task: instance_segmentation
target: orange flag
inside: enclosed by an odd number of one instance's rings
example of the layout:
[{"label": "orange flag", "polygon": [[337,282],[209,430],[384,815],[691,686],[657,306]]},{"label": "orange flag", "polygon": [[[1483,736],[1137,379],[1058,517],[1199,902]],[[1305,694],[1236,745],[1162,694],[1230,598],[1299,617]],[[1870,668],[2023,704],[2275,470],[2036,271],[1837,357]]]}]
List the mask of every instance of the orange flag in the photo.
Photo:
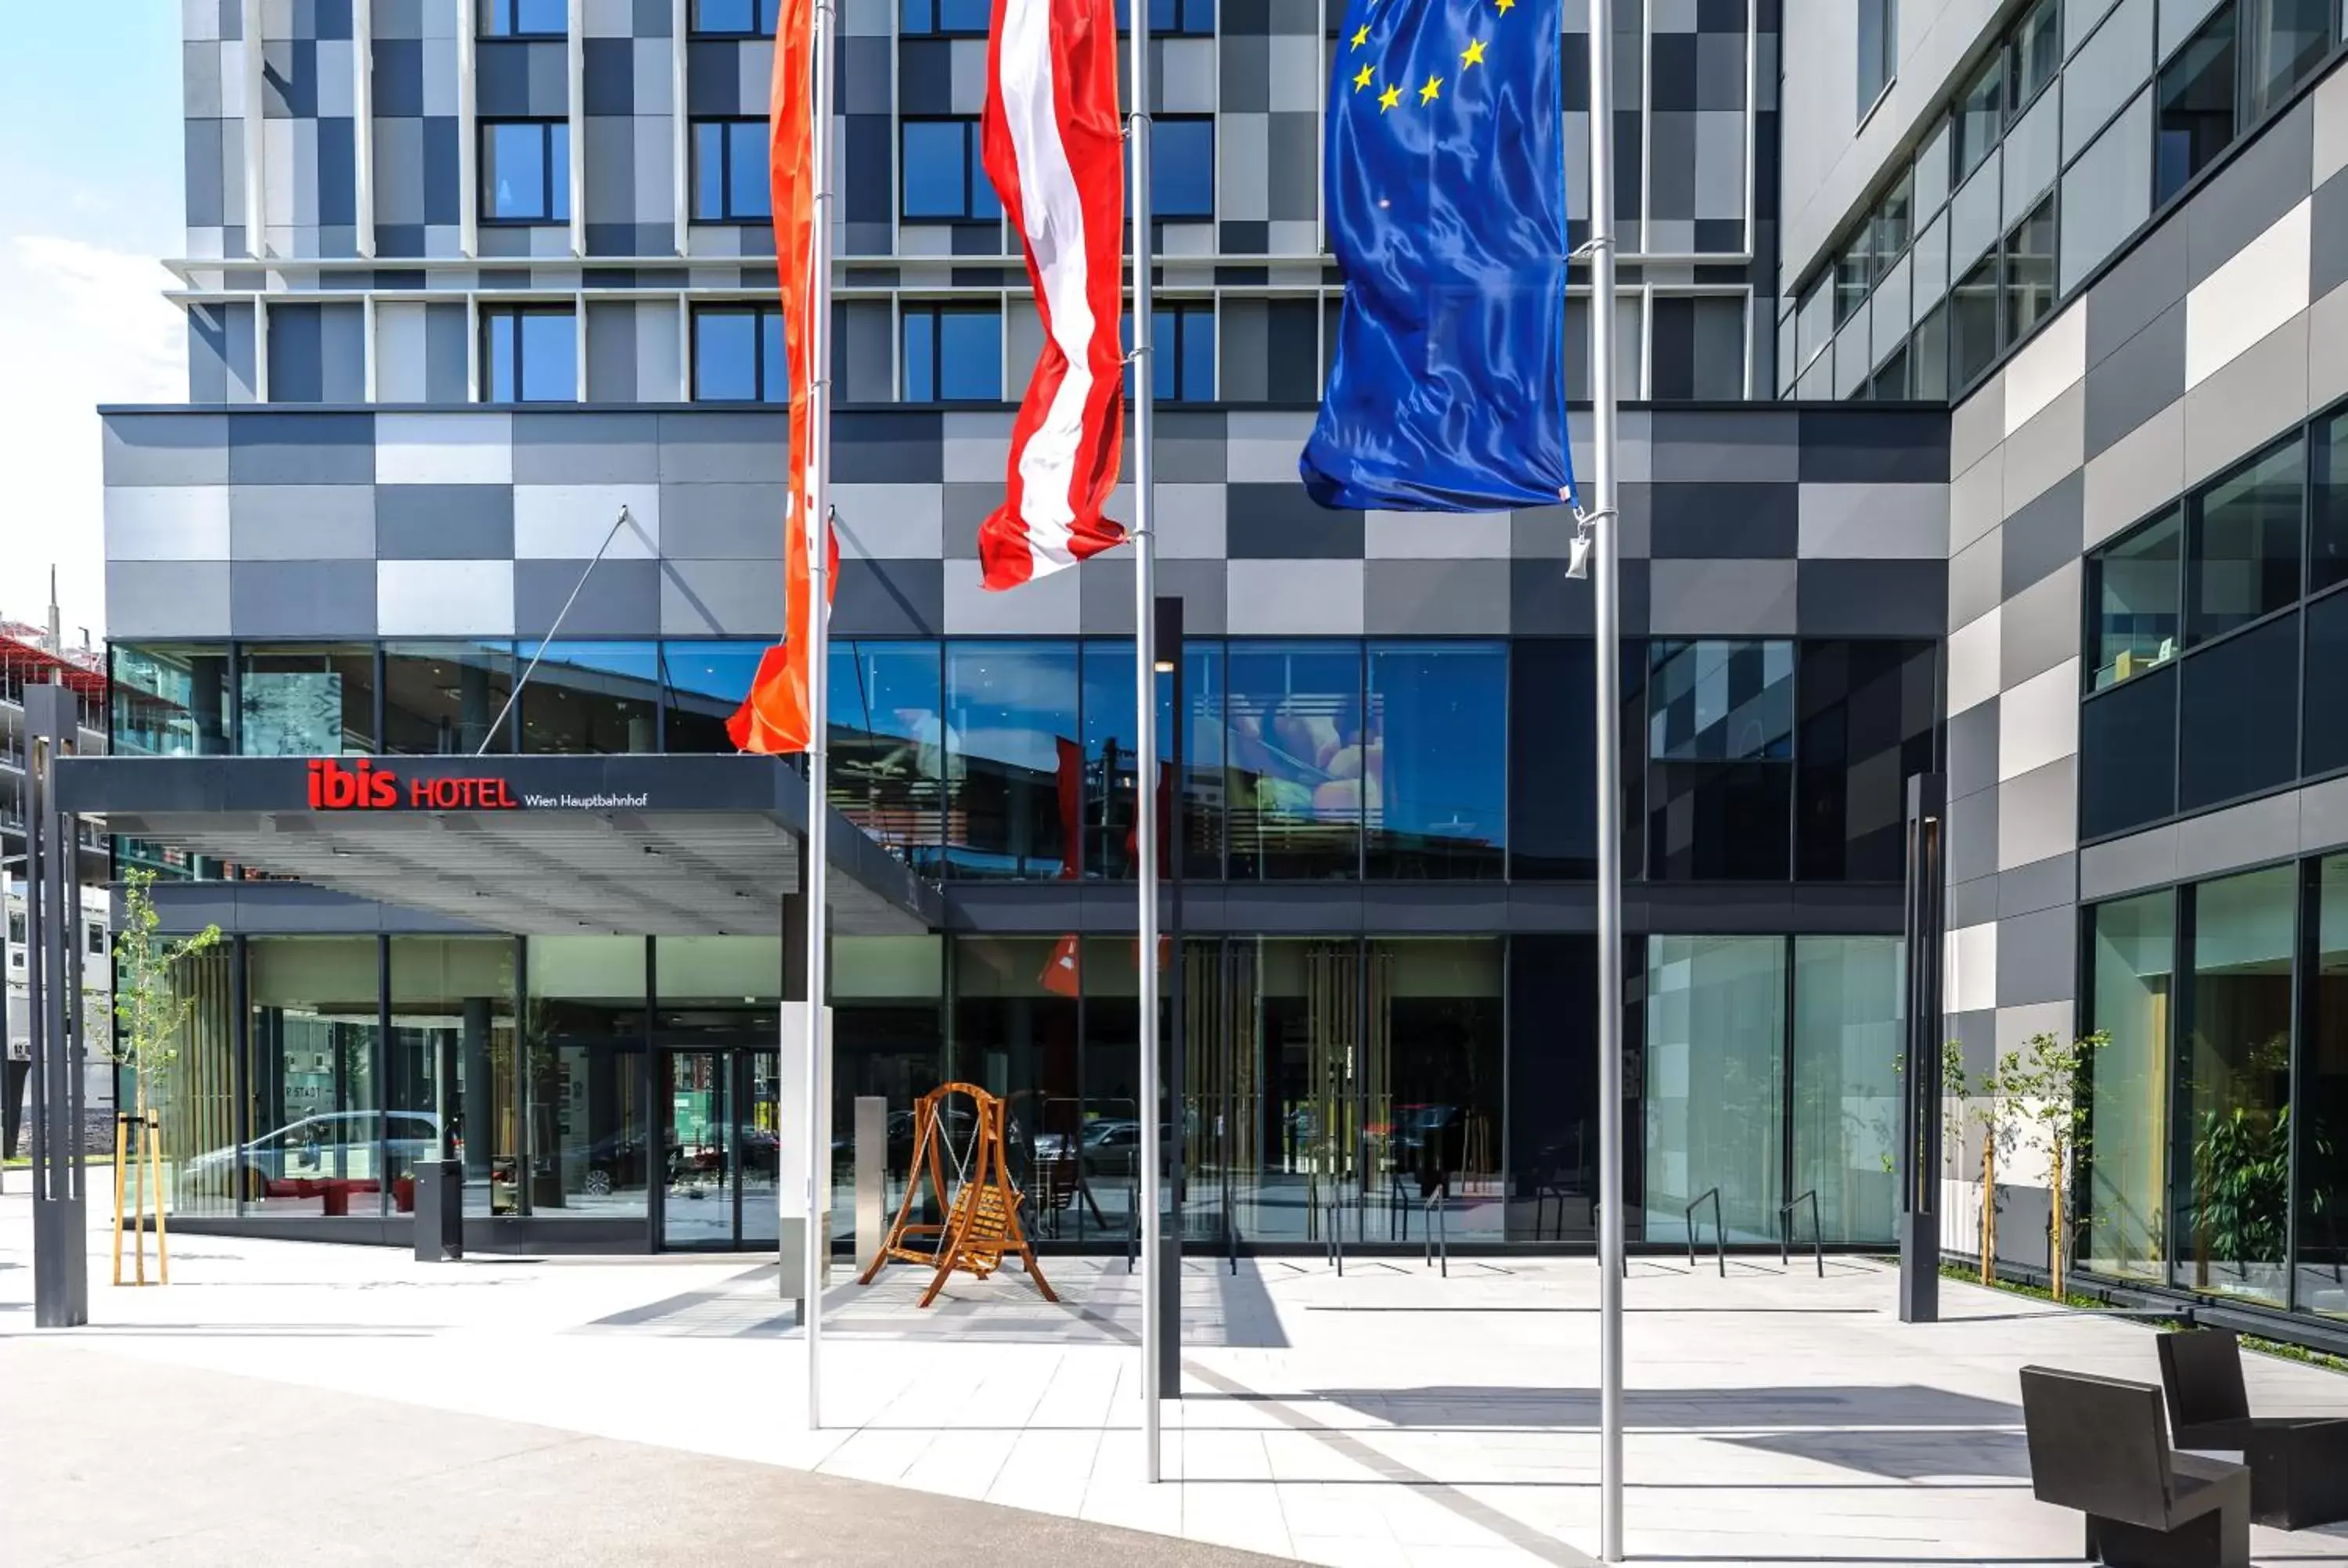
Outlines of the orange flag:
[{"label": "orange flag", "polygon": [[[739,750],[767,754],[805,752],[810,740],[808,641],[798,623],[805,616],[809,587],[807,539],[811,443],[808,374],[814,290],[812,90],[812,0],[785,0],[777,32],[770,97],[770,185],[789,391],[785,541],[785,639],[763,656],[749,695],[728,723],[728,733]],[[827,523],[827,608],[838,571],[838,545]]]}]

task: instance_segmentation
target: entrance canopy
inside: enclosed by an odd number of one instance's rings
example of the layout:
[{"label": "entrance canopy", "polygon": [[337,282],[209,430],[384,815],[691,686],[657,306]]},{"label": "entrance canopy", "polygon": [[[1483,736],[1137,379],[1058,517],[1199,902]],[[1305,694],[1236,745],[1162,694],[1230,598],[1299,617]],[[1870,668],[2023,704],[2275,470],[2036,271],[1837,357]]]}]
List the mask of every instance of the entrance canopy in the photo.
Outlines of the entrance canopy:
[{"label": "entrance canopy", "polygon": [[[339,758],[76,757],[57,764],[60,809],[104,819],[108,831],[365,897],[501,931],[715,934],[773,932],[780,899],[797,890],[808,804],[805,780],[775,758],[673,755]],[[940,894],[834,811],[829,823],[829,901],[836,931],[852,935],[913,934],[942,926]]]}]

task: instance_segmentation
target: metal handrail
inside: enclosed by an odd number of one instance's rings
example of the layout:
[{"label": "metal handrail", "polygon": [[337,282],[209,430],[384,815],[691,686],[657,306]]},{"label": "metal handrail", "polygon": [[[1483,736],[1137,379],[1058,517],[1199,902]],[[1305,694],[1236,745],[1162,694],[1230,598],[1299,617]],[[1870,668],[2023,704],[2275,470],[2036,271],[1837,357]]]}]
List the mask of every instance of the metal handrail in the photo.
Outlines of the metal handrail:
[{"label": "metal handrail", "polygon": [[1824,1278],[1821,1225],[1817,1191],[1813,1188],[1795,1197],[1780,1206],[1778,1213],[1781,1245],[1781,1266],[1790,1266],[1791,1213],[1806,1200],[1809,1203],[1813,1223],[1813,1245],[1818,1277]]},{"label": "metal handrail", "polygon": [[1692,1271],[1696,1262],[1695,1234],[1694,1227],[1694,1212],[1709,1198],[1715,1211],[1716,1264],[1720,1277],[1725,1278],[1725,1224],[1723,1220],[1719,1188],[1715,1185],[1688,1203],[1684,1212],[1689,1262]]},{"label": "metal handrail", "polygon": [[1447,1181],[1437,1184],[1433,1193],[1423,1200],[1424,1222],[1422,1227],[1426,1263],[1440,1262],[1441,1277],[1447,1278],[1447,1205],[1448,1189]]}]

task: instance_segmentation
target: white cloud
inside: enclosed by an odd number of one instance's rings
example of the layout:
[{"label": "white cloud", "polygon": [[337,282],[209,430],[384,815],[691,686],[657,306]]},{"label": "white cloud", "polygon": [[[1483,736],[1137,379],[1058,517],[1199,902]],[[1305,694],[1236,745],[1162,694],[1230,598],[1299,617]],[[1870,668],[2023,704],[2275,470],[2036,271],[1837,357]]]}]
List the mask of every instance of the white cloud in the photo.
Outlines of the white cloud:
[{"label": "white cloud", "polygon": [[21,234],[0,244],[0,344],[8,363],[0,377],[0,617],[36,620],[46,610],[48,566],[57,565],[68,638],[81,625],[102,636],[103,569],[100,404],[183,403],[186,397],[184,316],[161,295],[173,279],[150,254],[115,249],[61,234]]}]

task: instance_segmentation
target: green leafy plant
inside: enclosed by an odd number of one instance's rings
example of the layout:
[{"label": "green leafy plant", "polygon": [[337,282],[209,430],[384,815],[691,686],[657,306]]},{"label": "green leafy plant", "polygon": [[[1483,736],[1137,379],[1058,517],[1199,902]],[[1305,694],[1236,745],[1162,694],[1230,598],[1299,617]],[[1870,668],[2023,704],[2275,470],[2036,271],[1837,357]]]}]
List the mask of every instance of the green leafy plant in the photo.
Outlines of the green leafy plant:
[{"label": "green leafy plant", "polygon": [[2193,1148],[2196,1196],[2196,1235],[2197,1284],[2207,1286],[2210,1257],[2230,1258],[2246,1278],[2250,1264],[2279,1262],[2283,1254],[2289,1198],[2290,1108],[2285,1106],[2270,1114],[2262,1109],[2238,1105],[2224,1111],[2204,1111],[2196,1125]]},{"label": "green leafy plant", "polygon": [[2018,1121],[2035,1125],[2044,1136],[2049,1165],[2049,1263],[2053,1296],[2063,1297],[2066,1256],[2065,1207],[2072,1167],[2087,1137],[2087,1109],[2083,1097],[2086,1071],[2095,1052],[2110,1043],[2108,1034],[2098,1031],[2065,1041],[2049,1031],[2031,1037],[2020,1054],[2010,1053],[2001,1073],[2002,1083]]},{"label": "green leafy plant", "polygon": [[170,1074],[179,1057],[180,1040],[196,1007],[195,997],[180,995],[174,978],[183,962],[217,946],[222,938],[218,925],[209,925],[194,937],[172,940],[160,937],[160,917],[152,902],[153,871],[133,867],[126,873],[121,894],[122,922],[114,938],[113,1040],[110,1059],[131,1072],[136,1111],[140,1122],[166,1097]]}]

